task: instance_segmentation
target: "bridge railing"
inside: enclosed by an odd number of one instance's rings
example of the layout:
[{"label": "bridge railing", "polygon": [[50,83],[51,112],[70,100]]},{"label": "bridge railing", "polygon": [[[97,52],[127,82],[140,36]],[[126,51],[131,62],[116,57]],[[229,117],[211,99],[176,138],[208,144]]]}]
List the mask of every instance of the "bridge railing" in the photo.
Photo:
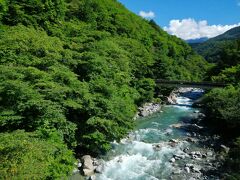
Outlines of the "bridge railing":
[{"label": "bridge railing", "polygon": [[201,86],[205,86],[220,87],[225,87],[229,84],[222,82],[213,82],[205,81],[199,82],[183,81],[171,80],[157,79],[155,82],[158,84],[162,84],[177,85],[188,85]]}]

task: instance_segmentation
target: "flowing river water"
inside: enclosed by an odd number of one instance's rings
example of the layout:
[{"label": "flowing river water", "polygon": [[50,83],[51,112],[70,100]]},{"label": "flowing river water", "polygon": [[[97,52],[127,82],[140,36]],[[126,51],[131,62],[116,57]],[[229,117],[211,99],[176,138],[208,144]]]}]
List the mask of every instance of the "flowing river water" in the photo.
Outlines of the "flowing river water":
[{"label": "flowing river water", "polygon": [[[102,173],[96,175],[96,180],[147,180],[170,179],[174,179],[178,180],[185,179],[219,179],[213,175],[206,175],[206,171],[210,171],[217,166],[214,152],[212,148],[202,143],[202,139],[207,139],[207,137],[201,135],[194,131],[190,131],[185,128],[179,128],[179,125],[187,124],[191,124],[193,119],[197,119],[200,113],[200,109],[196,109],[191,106],[196,98],[202,95],[204,91],[195,89],[177,97],[177,104],[163,106],[162,111],[145,118],[141,118],[137,120],[137,126],[135,130],[129,134],[128,138],[124,139],[118,143],[113,143],[113,149],[102,157],[104,161],[103,163],[104,167]],[[195,128],[200,126],[194,124]]]}]

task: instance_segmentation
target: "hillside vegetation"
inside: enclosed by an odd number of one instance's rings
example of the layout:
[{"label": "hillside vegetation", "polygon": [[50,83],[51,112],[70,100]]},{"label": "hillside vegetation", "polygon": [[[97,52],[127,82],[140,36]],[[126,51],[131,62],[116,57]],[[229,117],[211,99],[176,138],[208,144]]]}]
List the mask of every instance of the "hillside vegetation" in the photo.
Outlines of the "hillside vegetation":
[{"label": "hillside vegetation", "polygon": [[226,47],[231,48],[233,48],[230,46],[235,46],[232,44],[234,44],[233,42],[239,39],[240,39],[240,27],[236,27],[232,29],[231,29],[223,34],[220,35],[216,37],[210,39],[202,43],[200,43],[190,44],[196,52],[204,57],[208,62],[215,63],[221,61],[221,57],[220,57],[222,52]]},{"label": "hillside vegetation", "polygon": [[240,28],[238,27],[218,37],[214,38],[216,41],[211,40],[201,47],[212,44],[214,45],[205,49],[203,47],[203,54],[208,54],[211,50],[212,47],[216,48],[211,57],[213,62],[215,62],[214,66],[208,73],[208,79],[219,82],[225,82],[229,84],[229,86],[223,89],[215,89],[208,93],[205,98],[206,109],[208,114],[208,123],[212,124],[217,130],[228,142],[231,147],[231,150],[226,160],[225,166],[223,168],[223,172],[225,172],[227,179],[240,179],[240,154],[239,156],[240,148],[240,135],[239,131],[240,127],[240,115],[239,111],[240,107],[240,37],[236,35],[234,40],[230,38],[233,33],[239,34]]},{"label": "hillside vegetation", "polygon": [[[154,98],[155,79],[160,78],[164,79],[201,80],[209,64],[198,55],[183,41],[166,33],[152,21],[145,20],[130,12],[115,0],[1,0],[0,5],[0,126],[1,132],[0,151],[1,177],[9,179],[14,178],[21,179],[28,168],[28,179],[54,179],[67,176],[73,167],[74,161],[73,155],[77,156],[86,152],[97,155],[111,149],[110,142],[114,140],[121,140],[134,125],[133,117],[136,112],[138,106]],[[40,174],[33,169],[42,169]]]}]

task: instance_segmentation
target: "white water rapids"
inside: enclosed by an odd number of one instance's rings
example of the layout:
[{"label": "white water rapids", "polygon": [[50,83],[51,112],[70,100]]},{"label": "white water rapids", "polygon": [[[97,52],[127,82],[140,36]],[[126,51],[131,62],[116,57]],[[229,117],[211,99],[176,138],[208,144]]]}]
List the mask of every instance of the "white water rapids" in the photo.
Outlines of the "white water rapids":
[{"label": "white water rapids", "polygon": [[[189,148],[192,150],[205,151],[204,149],[197,144],[194,144],[185,140],[189,135],[189,133],[182,129],[171,128],[173,124],[181,123],[185,120],[191,121],[191,120],[199,110],[191,107],[194,101],[193,99],[197,94],[198,98],[204,92],[201,90],[193,90],[185,96],[179,96],[177,99],[177,105],[173,105],[165,106],[162,113],[157,113],[147,118],[139,119],[137,127],[133,132],[129,134],[128,138],[124,139],[119,143],[112,143],[113,148],[107,155],[103,157],[104,161],[104,169],[101,174],[97,174],[96,179],[99,180],[147,180],[170,179],[188,179],[196,175],[189,173],[190,174],[185,173],[184,168],[187,162],[195,163],[198,166],[204,163],[200,158],[198,163],[197,161],[191,159],[184,149]],[[184,155],[185,158],[171,163],[171,158],[175,155]],[[171,143],[171,141],[176,139],[177,143]]]}]

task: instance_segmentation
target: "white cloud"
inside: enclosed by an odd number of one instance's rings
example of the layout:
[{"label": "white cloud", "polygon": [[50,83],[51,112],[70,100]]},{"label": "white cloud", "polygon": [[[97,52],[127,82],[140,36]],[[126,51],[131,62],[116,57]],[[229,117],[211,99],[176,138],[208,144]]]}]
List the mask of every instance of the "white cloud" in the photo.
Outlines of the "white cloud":
[{"label": "white cloud", "polygon": [[169,24],[169,27],[164,27],[164,30],[168,32],[170,34],[175,35],[185,40],[191,39],[195,39],[205,37],[211,38],[219,35],[227,31],[232,28],[239,26],[240,26],[240,23],[231,25],[208,25],[208,23],[206,20],[198,21],[198,22],[193,19],[189,18],[190,19],[176,20],[171,20]]},{"label": "white cloud", "polygon": [[143,11],[140,11],[139,14],[141,17],[146,18],[154,18],[155,17],[155,13],[152,11],[147,12]]}]

